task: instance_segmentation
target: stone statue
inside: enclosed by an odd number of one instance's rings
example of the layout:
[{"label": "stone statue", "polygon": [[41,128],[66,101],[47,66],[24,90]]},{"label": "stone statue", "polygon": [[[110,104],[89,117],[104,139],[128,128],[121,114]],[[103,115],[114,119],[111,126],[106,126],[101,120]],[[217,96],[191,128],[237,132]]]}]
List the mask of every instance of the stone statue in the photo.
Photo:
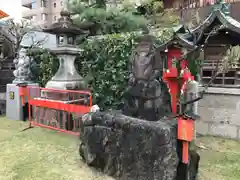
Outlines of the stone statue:
[{"label": "stone statue", "polygon": [[27,51],[25,48],[23,48],[19,51],[19,55],[14,59],[14,62],[16,70],[15,69],[13,73],[15,77],[15,80],[14,78],[13,83],[32,83],[33,79],[33,75],[31,71],[31,67],[34,61],[34,60],[26,55]]},{"label": "stone statue", "polygon": [[181,156],[182,144],[177,141],[177,127],[178,129],[177,119],[172,117],[162,117],[171,113],[171,105],[170,96],[167,86],[161,79],[161,75],[163,63],[158,52],[154,50],[154,38],[147,35],[142,37],[131,59],[131,72],[129,80],[129,86],[126,91],[125,102],[123,112],[113,110],[92,112],[80,118],[80,140],[79,153],[85,163],[92,167],[100,170],[110,176],[116,179],[123,180],[129,179],[134,180],[161,179],[168,180],[185,180],[187,173],[190,180],[196,180],[196,176],[198,172],[199,156],[195,151],[189,151],[190,159],[189,165],[187,166],[181,162]]},{"label": "stone statue", "polygon": [[145,35],[139,39],[139,43],[136,48],[136,50],[133,54],[131,58],[131,73],[129,79],[129,86],[127,89],[125,96],[125,100],[123,112],[126,115],[139,118],[144,119],[151,121],[155,121],[167,114],[171,112],[170,95],[168,89],[166,85],[160,78],[163,69],[162,64],[160,57],[160,53],[154,51],[154,37],[149,35]]}]

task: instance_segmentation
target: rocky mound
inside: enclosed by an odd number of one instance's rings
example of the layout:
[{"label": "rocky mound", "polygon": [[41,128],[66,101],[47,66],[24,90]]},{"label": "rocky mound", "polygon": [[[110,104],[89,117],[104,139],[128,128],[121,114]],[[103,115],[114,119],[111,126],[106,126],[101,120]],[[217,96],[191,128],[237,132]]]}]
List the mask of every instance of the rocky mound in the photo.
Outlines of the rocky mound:
[{"label": "rocky mound", "polygon": [[96,168],[100,168],[104,172],[109,175],[124,180],[130,179],[133,180],[174,180],[176,177],[179,160],[176,149],[177,143],[176,137],[177,133],[177,127],[176,120],[161,119],[160,121],[145,121],[120,114],[122,113],[110,112],[97,112],[88,115],[88,117],[82,120],[80,126],[81,130],[80,135],[80,140],[81,144],[79,150],[80,154],[87,164]]}]

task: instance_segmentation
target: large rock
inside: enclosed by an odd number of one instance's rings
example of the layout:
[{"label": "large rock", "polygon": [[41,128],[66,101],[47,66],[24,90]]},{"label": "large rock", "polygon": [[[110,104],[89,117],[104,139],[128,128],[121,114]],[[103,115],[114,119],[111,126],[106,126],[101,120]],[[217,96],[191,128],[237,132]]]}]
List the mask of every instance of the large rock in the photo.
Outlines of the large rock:
[{"label": "large rock", "polygon": [[80,125],[80,154],[87,164],[96,168],[100,168],[104,172],[111,176],[124,180],[176,180],[177,168],[179,161],[176,148],[177,146],[177,127],[176,120],[171,120],[163,119],[153,122],[138,119],[123,115],[121,113],[111,112],[97,112],[95,113],[89,114],[87,118],[83,118]]}]

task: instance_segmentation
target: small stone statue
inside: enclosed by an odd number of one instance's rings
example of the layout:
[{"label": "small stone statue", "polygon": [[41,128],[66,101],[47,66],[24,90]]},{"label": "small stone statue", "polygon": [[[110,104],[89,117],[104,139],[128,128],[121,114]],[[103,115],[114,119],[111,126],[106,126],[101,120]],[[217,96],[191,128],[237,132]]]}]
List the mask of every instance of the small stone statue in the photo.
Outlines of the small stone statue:
[{"label": "small stone statue", "polygon": [[160,78],[163,69],[161,60],[159,55],[154,50],[154,37],[149,35],[145,35],[139,39],[141,41],[137,46],[136,50],[133,54],[132,58],[131,67],[132,72],[131,72],[129,80],[129,86],[125,95],[125,102],[123,112],[126,115],[139,118],[144,119],[151,121],[155,121],[167,114],[171,112],[170,95],[168,89],[166,85]]},{"label": "small stone statue", "polygon": [[23,48],[19,51],[19,55],[15,57],[17,58],[13,60],[15,61],[14,62],[16,70],[15,69],[13,73],[15,77],[15,79],[13,81],[13,83],[31,83],[33,79],[33,76],[31,70],[31,66],[34,60],[26,55],[27,51],[25,48]]}]

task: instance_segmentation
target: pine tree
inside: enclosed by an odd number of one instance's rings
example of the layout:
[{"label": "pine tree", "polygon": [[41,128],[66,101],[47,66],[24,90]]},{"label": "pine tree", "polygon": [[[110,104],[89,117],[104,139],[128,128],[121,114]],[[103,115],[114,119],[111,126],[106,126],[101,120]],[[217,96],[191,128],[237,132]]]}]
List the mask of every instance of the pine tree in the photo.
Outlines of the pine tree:
[{"label": "pine tree", "polygon": [[149,26],[151,26],[153,28],[170,28],[174,26],[175,25],[179,24],[179,16],[176,16],[174,10],[168,10],[164,9],[163,0],[143,0],[140,5],[138,5],[136,9],[137,9],[138,14],[143,15],[144,15],[145,18],[149,20]]},{"label": "pine tree", "polygon": [[146,29],[148,21],[145,17],[134,13],[135,9],[113,8],[107,8],[107,0],[94,0],[91,2],[84,0],[69,0],[68,7],[74,16],[73,17],[76,23],[82,24],[91,24],[90,35],[98,35],[115,33],[128,32],[139,30]]}]

